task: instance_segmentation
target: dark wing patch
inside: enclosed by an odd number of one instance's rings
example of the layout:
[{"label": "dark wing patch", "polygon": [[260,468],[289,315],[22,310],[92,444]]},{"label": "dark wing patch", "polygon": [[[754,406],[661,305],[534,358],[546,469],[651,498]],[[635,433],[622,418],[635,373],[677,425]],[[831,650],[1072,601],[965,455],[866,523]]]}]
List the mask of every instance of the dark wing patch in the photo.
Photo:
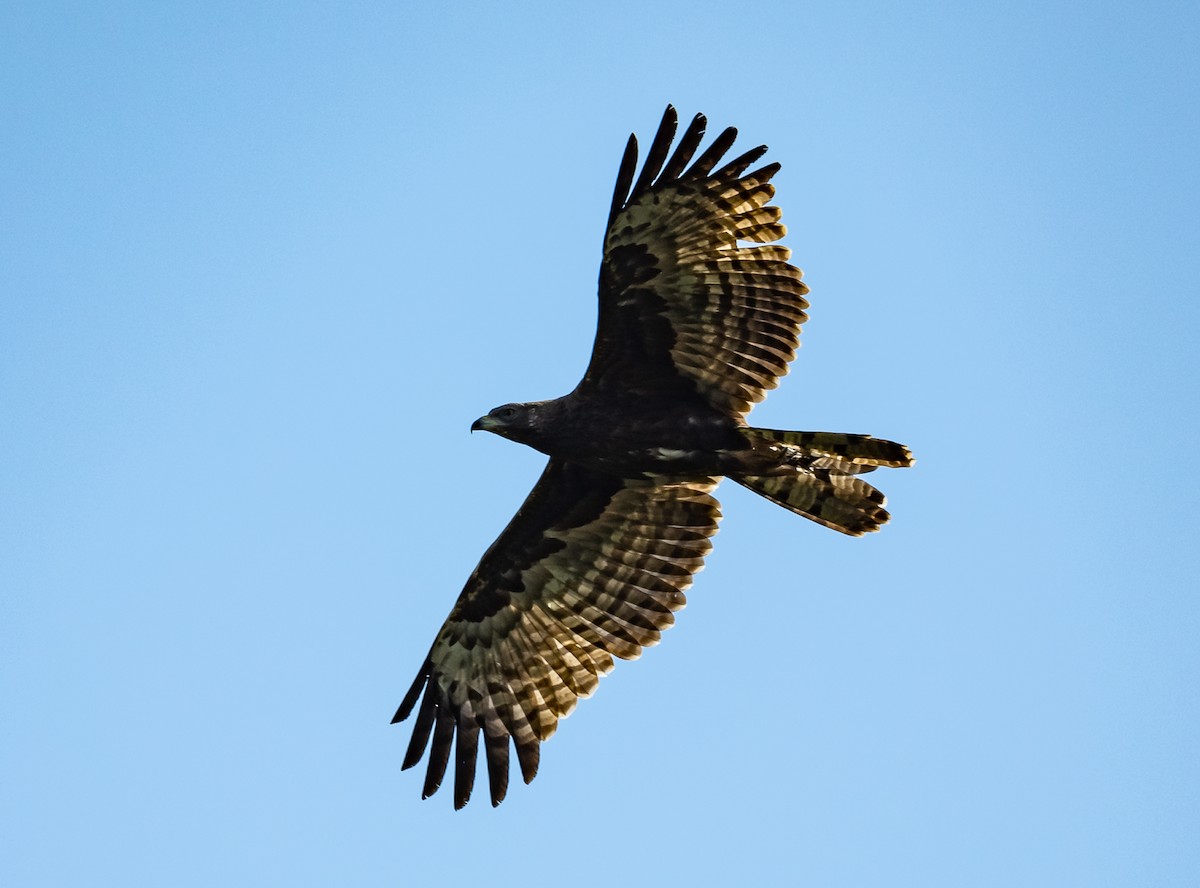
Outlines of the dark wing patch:
[{"label": "dark wing patch", "polygon": [[713,172],[736,138],[736,129],[728,128],[692,163],[692,158],[704,135],[706,118],[696,115],[668,160],[677,122],[675,109],[669,106],[636,183],[637,141],[631,137],[622,161],[610,213],[600,278],[600,315],[592,359],[580,388],[614,392],[654,390],[693,391],[721,411],[740,419],[784,376],[795,353],[808,304],[801,271],[788,263],[790,250],[771,243],[785,235],[778,207],[768,205],[775,192],[769,181],[779,168],[776,163],[745,173],[767,150],[758,146]]},{"label": "dark wing patch", "polygon": [[540,742],[548,739],[579,699],[590,695],[617,658],[634,659],[675,621],[672,613],[685,605],[685,592],[710,549],[720,515],[718,502],[710,495],[717,478],[624,480],[553,458],[524,504],[472,574],[393,721],[406,719],[421,699],[404,769],[418,763],[432,739],[423,797],[438,790],[455,746],[455,808],[465,806],[473,787],[479,738],[482,731],[493,806],[505,798],[511,740],[526,783],[537,773]]}]

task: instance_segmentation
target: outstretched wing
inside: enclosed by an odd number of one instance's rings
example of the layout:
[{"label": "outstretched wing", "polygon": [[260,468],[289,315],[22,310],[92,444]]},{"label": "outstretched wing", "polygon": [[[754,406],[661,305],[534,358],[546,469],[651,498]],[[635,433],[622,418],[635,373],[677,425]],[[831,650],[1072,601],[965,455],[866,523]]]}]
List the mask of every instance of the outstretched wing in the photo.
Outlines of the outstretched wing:
[{"label": "outstretched wing", "polygon": [[745,173],[767,150],[762,145],[715,169],[736,138],[736,129],[728,128],[693,162],[705,130],[705,116],[696,115],[667,160],[678,122],[675,109],[669,105],[636,183],[637,140],[631,135],[619,172],[608,223],[600,278],[598,330],[591,360],[580,390],[694,392],[721,411],[740,419],[775,386],[795,354],[807,304],[801,271],[788,263],[790,250],[772,243],[785,235],[778,207],[768,205],[775,192],[769,181],[780,167],[774,163]]},{"label": "outstretched wing", "polygon": [[421,759],[432,734],[423,798],[438,790],[455,743],[455,808],[465,806],[473,787],[479,737],[482,730],[493,806],[506,796],[510,737],[527,784],[537,773],[540,741],[548,739],[579,699],[590,695],[616,658],[633,659],[656,641],[685,602],[684,593],[709,550],[720,514],[718,502],[709,494],[717,479],[624,480],[552,458],[525,503],[473,572],[393,721],[403,721],[421,701],[403,768],[411,768]]}]

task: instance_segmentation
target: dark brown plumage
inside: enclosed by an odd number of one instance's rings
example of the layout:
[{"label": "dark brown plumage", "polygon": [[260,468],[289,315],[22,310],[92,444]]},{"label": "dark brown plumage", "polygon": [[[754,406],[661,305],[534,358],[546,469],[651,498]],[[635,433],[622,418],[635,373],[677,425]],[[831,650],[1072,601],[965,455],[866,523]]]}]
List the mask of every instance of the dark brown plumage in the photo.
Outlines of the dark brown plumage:
[{"label": "dark brown plumage", "polygon": [[498,407],[473,425],[533,447],[551,456],[546,469],[521,508],[472,573],[393,721],[417,715],[403,768],[413,767],[430,748],[423,797],[439,789],[454,750],[456,808],[466,804],[472,791],[481,735],[494,805],[506,797],[510,742],[526,783],[537,773],[540,744],[613,666],[613,658],[634,659],[670,625],[710,547],[721,512],[711,492],[725,475],[785,508],[849,535],[877,530],[888,518],[882,494],[857,476],[880,466],[910,466],[912,456],[903,445],[862,435],[765,430],[745,426],[745,415],[785,373],[798,345],[809,292],[787,249],[773,243],[785,234],[770,182],[778,163],[748,171],[767,150],[762,145],[717,168],[737,135],[727,128],[698,156],[706,119],[697,114],[671,153],[678,117],[669,106],[636,181],[637,141],[631,136],[620,166],[605,238],[599,289],[599,319],[591,362],[575,391],[560,399]]}]

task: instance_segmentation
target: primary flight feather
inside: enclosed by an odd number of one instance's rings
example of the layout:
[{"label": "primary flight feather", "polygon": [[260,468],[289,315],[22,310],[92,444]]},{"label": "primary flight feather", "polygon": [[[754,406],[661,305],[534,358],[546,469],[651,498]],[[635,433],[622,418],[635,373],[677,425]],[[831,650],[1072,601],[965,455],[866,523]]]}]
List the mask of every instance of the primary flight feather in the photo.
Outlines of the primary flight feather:
[{"label": "primary flight feather", "polygon": [[712,492],[723,475],[798,514],[851,536],[877,530],[888,518],[882,494],[858,476],[881,466],[911,466],[911,453],[902,445],[864,435],[769,430],[746,426],[745,416],[788,371],[808,308],[801,271],[788,263],[791,251],[774,243],[785,234],[770,181],[780,166],[774,162],[749,171],[767,150],[761,145],[721,165],[737,134],[728,127],[697,157],[707,121],[697,114],[671,151],[677,127],[676,110],[669,105],[636,182],[637,140],[631,135],[620,166],[609,216],[600,273],[598,327],[590,363],[576,390],[559,399],[499,406],[471,426],[535,447],[551,458],[527,499],[472,573],[392,722],[417,714],[403,768],[414,767],[429,749],[423,798],[438,790],[454,752],[454,805],[459,809],[470,800],[481,738],[493,806],[506,796],[511,748],[527,784],[537,773],[540,746],[581,698],[590,695],[617,658],[634,659],[669,627],[708,551],[721,513]]}]

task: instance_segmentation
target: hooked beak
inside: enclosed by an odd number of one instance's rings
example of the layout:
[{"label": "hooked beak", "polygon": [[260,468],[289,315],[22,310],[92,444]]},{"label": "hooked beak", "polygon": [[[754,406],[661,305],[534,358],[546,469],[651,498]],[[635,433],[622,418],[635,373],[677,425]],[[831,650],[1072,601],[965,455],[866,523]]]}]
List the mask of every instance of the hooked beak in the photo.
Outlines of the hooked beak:
[{"label": "hooked beak", "polygon": [[474,421],[471,426],[471,432],[479,430],[486,431],[491,429],[494,423],[494,420],[491,416],[485,415]]}]

